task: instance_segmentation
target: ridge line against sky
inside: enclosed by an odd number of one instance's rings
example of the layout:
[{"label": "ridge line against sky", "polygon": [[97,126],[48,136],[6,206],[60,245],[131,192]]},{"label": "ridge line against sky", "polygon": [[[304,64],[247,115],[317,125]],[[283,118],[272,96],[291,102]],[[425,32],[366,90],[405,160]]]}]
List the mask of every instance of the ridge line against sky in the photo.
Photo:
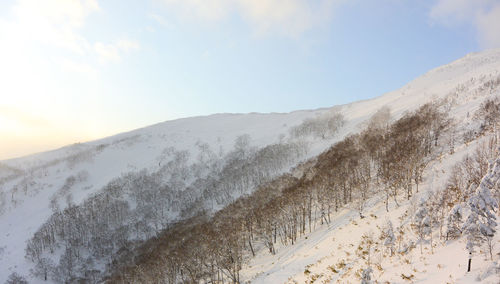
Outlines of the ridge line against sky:
[{"label": "ridge line against sky", "polygon": [[500,0],[427,0],[421,1],[399,0],[353,0],[149,0],[145,1],[93,0],[9,0],[0,2],[0,154],[0,160],[56,148],[71,143],[87,141],[176,118],[227,112],[287,112],[299,109],[316,109],[371,98],[396,89],[429,70],[457,59],[468,53],[500,46]]}]

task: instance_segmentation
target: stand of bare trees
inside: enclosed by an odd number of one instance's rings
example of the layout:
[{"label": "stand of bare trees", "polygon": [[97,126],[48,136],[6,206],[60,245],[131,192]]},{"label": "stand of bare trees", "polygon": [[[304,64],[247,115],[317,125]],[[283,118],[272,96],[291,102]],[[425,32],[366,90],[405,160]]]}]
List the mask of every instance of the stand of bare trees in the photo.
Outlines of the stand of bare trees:
[{"label": "stand of bare trees", "polygon": [[352,135],[337,143],[313,160],[300,166],[294,173],[300,172],[300,175],[285,174],[260,187],[252,194],[240,198],[212,216],[201,215],[180,223],[147,241],[134,252],[135,257],[132,265],[127,264],[129,257],[115,259],[114,274],[107,280],[123,283],[137,283],[145,280],[158,283],[199,282],[210,283],[239,282],[239,272],[244,262],[258,250],[264,248],[274,255],[279,244],[283,246],[294,245],[300,237],[309,233],[318,225],[330,223],[334,212],[349,204],[356,203],[362,217],[365,200],[375,193],[374,188],[389,188],[383,193],[395,201],[402,196],[409,198],[421,180],[422,172],[448,123],[446,117],[435,104],[427,104],[415,111],[407,114],[392,124],[388,124],[388,119],[383,123],[370,123],[368,128],[360,134]]},{"label": "stand of bare trees", "polygon": [[[42,279],[50,279],[62,283],[78,281],[92,281],[103,278],[116,262],[115,258],[128,259],[124,264],[133,263],[135,250],[147,240],[154,239],[173,226],[176,222],[214,211],[229,204],[240,196],[251,193],[258,185],[265,183],[280,175],[299,160],[307,152],[307,145],[299,142],[273,144],[260,149],[253,148],[250,144],[250,137],[244,135],[236,139],[234,149],[219,159],[206,144],[199,143],[200,153],[196,161],[190,164],[189,152],[167,149],[161,159],[161,167],[155,172],[142,171],[126,174],[112,181],[99,193],[89,198],[80,205],[69,204],[63,211],[57,206],[53,206],[54,213],[38,230],[28,242],[26,248],[26,257],[35,263],[34,275]],[[227,266],[221,275],[230,275],[237,280],[241,264],[235,260],[242,259],[241,255],[242,247],[229,251],[225,249],[218,252],[226,258],[236,261],[232,267]],[[77,177],[69,177],[59,193],[64,194],[69,193],[69,188],[77,181]],[[230,230],[232,222],[225,220],[217,223],[215,231]],[[197,277],[197,269],[190,266],[182,271],[184,277]],[[224,243],[240,245],[239,238],[227,234]],[[253,233],[248,236],[247,245],[253,245]],[[252,223],[245,226],[252,227]]]}]

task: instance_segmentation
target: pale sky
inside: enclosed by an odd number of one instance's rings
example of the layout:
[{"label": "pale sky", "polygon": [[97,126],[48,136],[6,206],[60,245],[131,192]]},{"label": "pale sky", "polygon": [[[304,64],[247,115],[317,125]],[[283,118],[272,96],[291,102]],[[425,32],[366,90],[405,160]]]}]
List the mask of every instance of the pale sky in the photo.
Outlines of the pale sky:
[{"label": "pale sky", "polygon": [[0,4],[0,159],[7,159],[98,138],[176,118],[226,112],[282,112],[331,106],[374,97],[398,88],[432,68],[445,64],[468,53],[500,46],[500,0],[174,0],[151,0],[135,1],[113,0],[2,0]]}]

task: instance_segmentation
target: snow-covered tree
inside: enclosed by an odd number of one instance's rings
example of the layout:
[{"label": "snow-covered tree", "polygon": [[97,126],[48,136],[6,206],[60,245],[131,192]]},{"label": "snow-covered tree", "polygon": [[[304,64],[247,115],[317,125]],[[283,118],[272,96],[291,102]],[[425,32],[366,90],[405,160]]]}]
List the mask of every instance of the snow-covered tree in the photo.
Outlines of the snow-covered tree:
[{"label": "snow-covered tree", "polygon": [[301,124],[295,126],[290,129],[290,133],[292,137],[297,138],[307,136],[312,136],[324,139],[330,137],[336,133],[340,127],[344,126],[344,118],[342,114],[338,112],[334,111],[325,113],[317,117],[305,119]]},{"label": "snow-covered tree", "polygon": [[15,272],[13,272],[13,273],[9,275],[9,277],[5,283],[8,284],[28,284],[28,282],[24,277],[20,275]]},{"label": "snow-covered tree", "polygon": [[422,202],[418,208],[413,219],[412,227],[416,232],[418,234],[420,246],[421,253],[423,253],[422,247],[424,242],[427,235],[431,234],[432,230],[431,227],[431,223],[432,221],[429,215],[429,211],[425,203],[426,202]]},{"label": "snow-covered tree", "polygon": [[455,239],[459,237],[462,233],[463,211],[463,204],[456,204],[451,210],[449,214],[447,219],[446,236],[446,240],[451,239]]},{"label": "snow-covered tree", "polygon": [[495,227],[497,226],[495,212],[498,208],[498,204],[491,194],[490,188],[494,187],[499,177],[494,170],[498,168],[499,161],[498,159],[494,167],[490,165],[489,172],[482,180],[475,193],[469,198],[468,203],[471,213],[464,224],[463,229],[467,236],[467,249],[471,252],[473,252],[475,246],[479,246],[481,243],[486,242],[488,246],[491,260],[492,258],[492,239],[496,231]]},{"label": "snow-covered tree", "polygon": [[371,278],[371,274],[373,271],[371,267],[368,267],[362,271],[361,280],[361,284],[370,284],[372,283]]},{"label": "snow-covered tree", "polygon": [[384,236],[383,245],[388,248],[389,248],[391,256],[393,255],[394,251],[394,246],[396,239],[395,235],[394,234],[392,222],[389,220],[388,219],[383,235]]},{"label": "snow-covered tree", "polygon": [[35,267],[30,271],[33,275],[42,279],[45,281],[47,281],[49,277],[49,274],[52,274],[54,270],[55,264],[48,258],[41,258],[36,261]]},{"label": "snow-covered tree", "polygon": [[475,212],[471,212],[466,221],[462,227],[462,231],[463,231],[467,238],[467,240],[466,249],[471,253],[475,252],[474,251],[474,247],[478,246],[480,242],[481,237],[480,236],[478,222],[479,222],[477,214]]}]

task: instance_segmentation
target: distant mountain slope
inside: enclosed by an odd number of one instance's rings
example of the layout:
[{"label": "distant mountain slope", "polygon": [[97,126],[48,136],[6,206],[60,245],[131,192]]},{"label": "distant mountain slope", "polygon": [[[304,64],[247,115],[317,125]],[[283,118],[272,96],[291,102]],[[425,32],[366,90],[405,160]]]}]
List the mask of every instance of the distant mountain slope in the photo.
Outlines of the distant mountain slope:
[{"label": "distant mountain slope", "polygon": [[[251,192],[258,183],[257,179],[243,185],[249,188],[231,191],[223,198],[216,193],[204,191],[199,185],[206,186],[206,180],[221,182],[219,174],[228,172],[234,164],[240,167],[245,159],[252,160],[269,154],[263,150],[272,145],[288,145],[281,157],[286,161],[269,169],[257,168],[264,181],[287,171],[298,163],[318,154],[350,133],[358,132],[369,117],[383,107],[390,108],[393,118],[399,118],[404,112],[412,110],[429,101],[443,99],[448,105],[451,113],[458,123],[463,122],[496,87],[500,72],[500,50],[491,50],[472,54],[444,66],[432,70],[398,90],[373,99],[330,108],[281,114],[220,114],[169,121],[92,142],[72,145],[56,150],[15,159],[0,161],[0,232],[0,275],[1,283],[14,271],[27,276],[32,265],[25,257],[26,243],[51,215],[69,206],[79,205],[100,193],[112,182],[130,173],[138,173],[144,170],[151,176],[161,175],[162,179],[159,183],[175,189],[172,204],[181,202],[177,210],[171,210],[164,222],[179,220],[190,214],[180,212],[194,210],[194,204],[216,210],[238,196]],[[328,120],[339,114],[343,116],[344,122],[334,126],[328,125]],[[209,194],[215,194],[216,205],[209,205],[206,199]],[[292,158],[286,158],[291,151],[300,152]],[[134,187],[129,187],[127,194],[133,193]],[[183,171],[176,173],[177,164]],[[180,177],[171,177],[174,172]],[[185,196],[192,193],[190,200]]]}]

